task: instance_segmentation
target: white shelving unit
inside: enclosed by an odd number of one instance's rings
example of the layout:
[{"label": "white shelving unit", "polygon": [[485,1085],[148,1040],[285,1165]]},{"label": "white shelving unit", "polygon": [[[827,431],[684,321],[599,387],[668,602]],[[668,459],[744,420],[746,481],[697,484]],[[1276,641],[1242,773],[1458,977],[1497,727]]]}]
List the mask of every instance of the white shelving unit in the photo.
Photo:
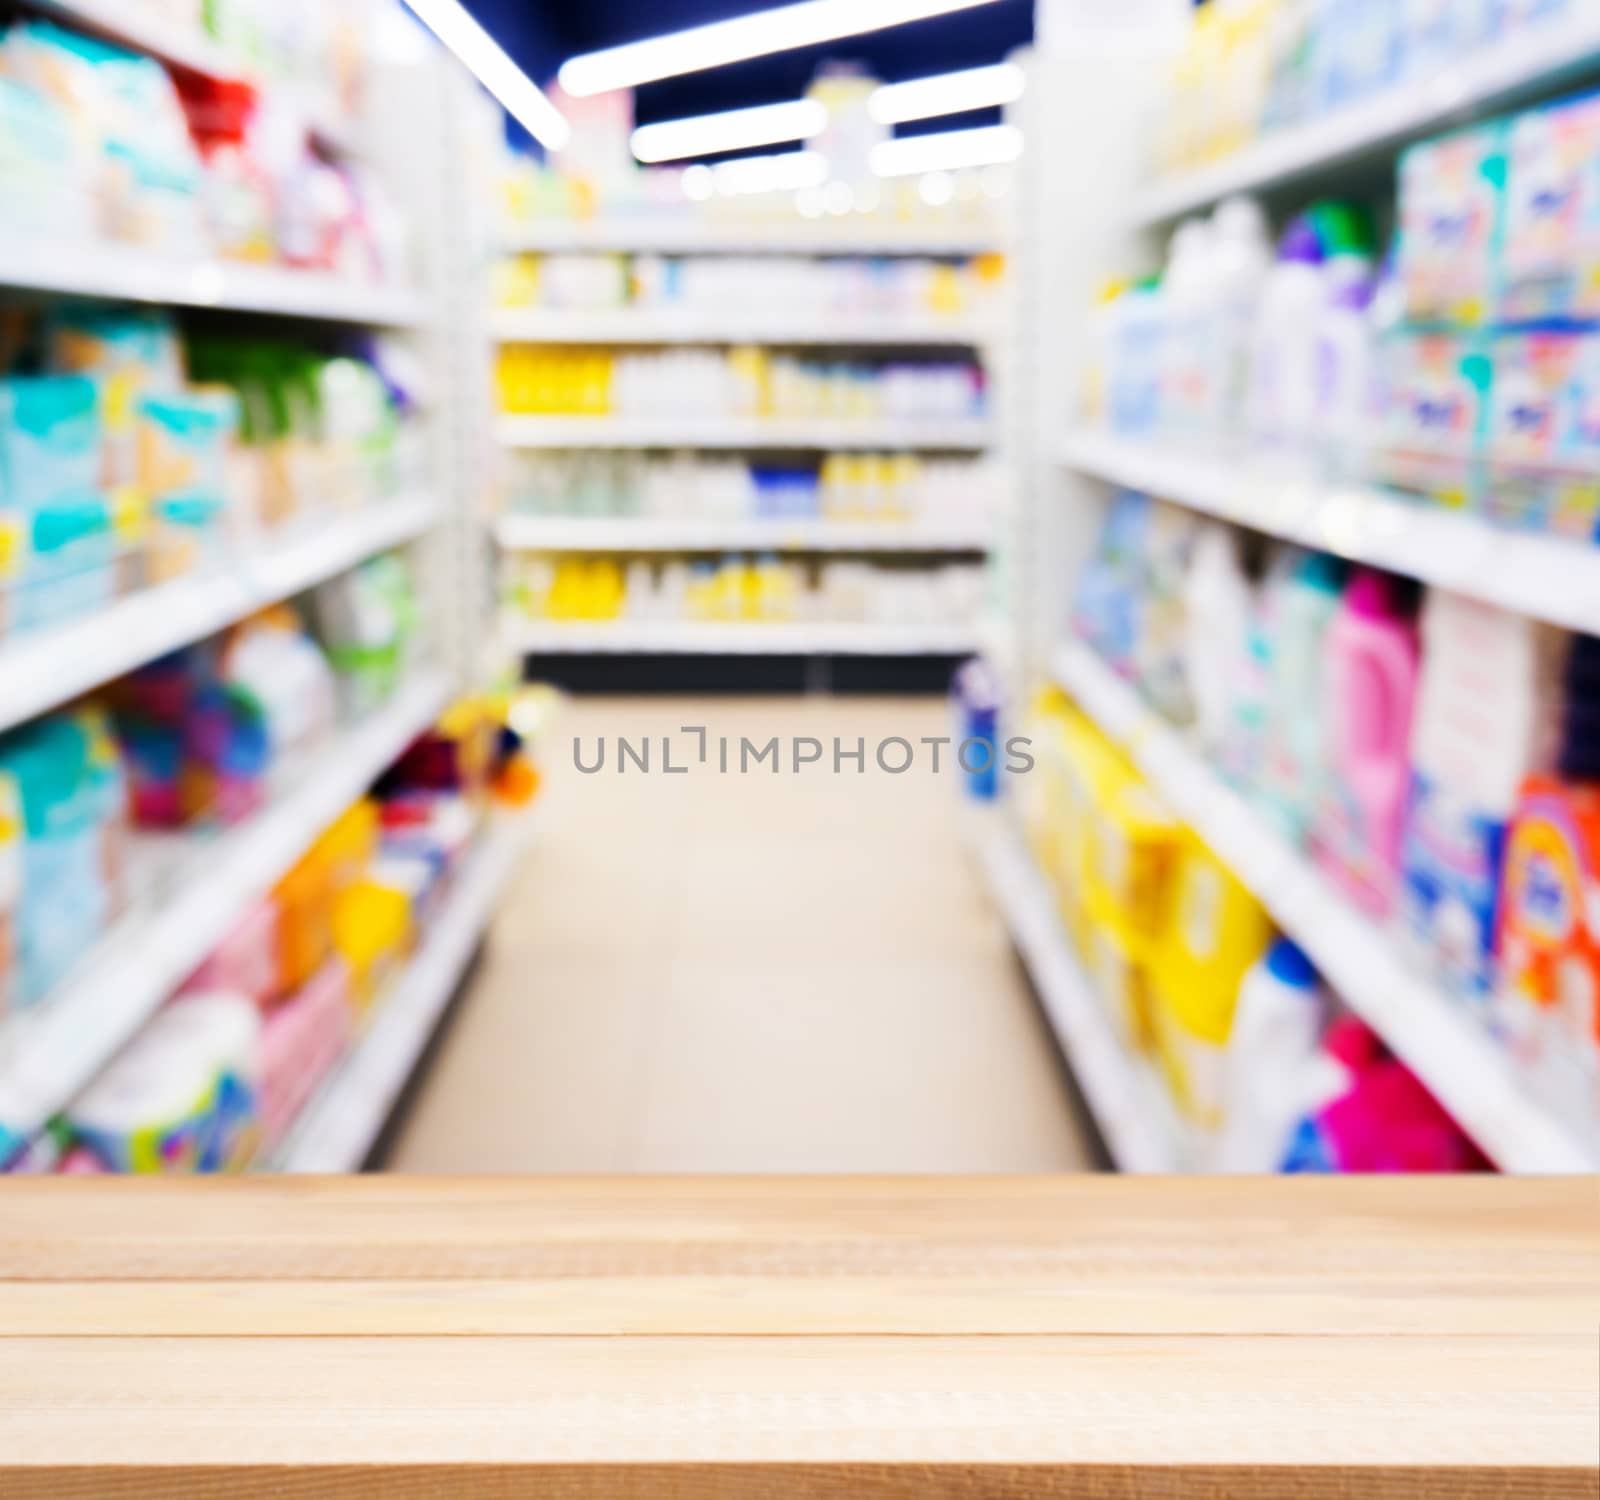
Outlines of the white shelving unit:
[{"label": "white shelving unit", "polygon": [[976,628],[954,625],[903,626],[882,624],[721,622],[634,620],[595,623],[528,621],[512,617],[505,625],[506,638],[523,654],[637,654],[950,656],[968,654],[977,648]]},{"label": "white shelving unit", "polygon": [[[481,453],[493,449],[487,370],[492,346],[479,290],[492,191],[471,176],[475,141],[499,142],[502,123],[474,82],[443,49],[425,45],[397,0],[387,21],[405,29],[406,48],[375,47],[362,125],[353,128],[271,79],[266,84],[324,154],[362,151],[416,231],[415,284],[374,284],[284,267],[179,258],[120,244],[70,243],[15,233],[0,236],[0,287],[17,303],[76,297],[240,314],[269,337],[301,337],[308,322],[391,329],[434,379],[421,395],[418,487],[319,522],[251,539],[190,576],[130,595],[91,615],[0,641],[0,731],[16,727],[138,666],[402,545],[411,551],[419,598],[418,669],[385,705],[274,772],[264,805],[233,827],[135,839],[126,885],[128,907],[51,994],[0,1022],[0,1160],[6,1159],[92,1080],[247,912],[465,687],[482,682],[484,628],[493,611],[483,557]],[[378,1012],[368,1039],[400,1035],[460,974],[521,844],[499,829],[470,858],[441,926],[392,988],[397,1010]],[[134,0],[21,0],[21,9],[108,38],[190,73],[237,79],[231,58]],[[389,1066],[410,1070],[419,1052],[386,1043]],[[402,1071],[382,1084],[391,1100],[405,1079]]]},{"label": "white shelving unit", "polygon": [[1022,839],[1000,811],[973,814],[972,839],[988,888],[1022,957],[1043,1006],[1115,1165],[1125,1172],[1168,1173],[1183,1170],[1193,1149],[1165,1090],[1147,1063],[1127,1053],[1094,993],[1061,922],[1054,897]]},{"label": "white shelving unit", "polygon": [[47,237],[9,233],[0,244],[0,286],[41,294],[125,301],[187,308],[218,309],[284,317],[406,329],[423,322],[426,299],[414,289],[355,281],[332,273],[213,260],[189,261],[111,242],[102,244],[62,243]]},{"label": "white shelving unit", "polygon": [[508,226],[501,235],[501,245],[508,253],[623,253],[695,255],[760,255],[961,258],[1000,252],[1003,247],[1002,236],[994,232],[958,229],[944,233],[921,227],[886,230],[862,220],[835,218],[810,221],[798,218],[790,223],[719,223],[698,218],[575,222],[558,221]]},{"label": "white shelving unit", "polygon": [[671,552],[711,551],[968,553],[986,550],[993,531],[989,525],[928,525],[916,523],[791,520],[745,520],[711,521],[639,518],[580,518],[512,515],[500,518],[495,530],[501,548],[520,551]]},{"label": "white shelving unit", "polygon": [[1600,1142],[1546,1101],[1474,1015],[1412,966],[1397,937],[1368,920],[1298,851],[1291,847],[1113,672],[1080,645],[1060,643],[1067,602],[1102,521],[1110,486],[1130,487],[1257,531],[1389,570],[1566,628],[1600,630],[1600,554],[1576,542],[1508,531],[1373,487],[1341,482],[1258,455],[1183,450],[1062,427],[1078,407],[1087,317],[1106,281],[1159,261],[1157,229],[1236,192],[1264,193],[1287,210],[1324,192],[1379,187],[1405,145],[1468,121],[1524,105],[1600,74],[1600,7],[1579,5],[1403,88],[1268,136],[1215,165],[1149,184],[1142,141],[1169,58],[1153,37],[1112,53],[1083,44],[1071,27],[1042,28],[1025,99],[1029,139],[1097,139],[1105,148],[1089,154],[1031,153],[1023,159],[1022,219],[1013,256],[1024,420],[1017,441],[1024,518],[1019,528],[1028,602],[1017,642],[1024,683],[1055,679],[1128,751],[1153,786],[1255,893],[1284,931],[1306,950],[1338,994],[1377,1031],[1500,1168],[1525,1172],[1588,1171],[1600,1166]]},{"label": "white shelving unit", "polygon": [[16,639],[0,648],[0,730],[13,727],[184,645],[206,638],[260,609],[291,597],[349,569],[365,559],[422,536],[442,517],[442,507],[430,497],[399,497],[273,544],[226,567],[137,592],[99,612]]},{"label": "white shelving unit", "polygon": [[1166,222],[1235,193],[1255,192],[1328,175],[1361,159],[1391,155],[1407,143],[1538,95],[1548,95],[1592,69],[1600,55],[1600,14],[1592,5],[1569,5],[1566,15],[1532,26],[1420,79],[1301,125],[1285,128],[1209,166],[1152,185],[1135,196],[1131,222],[1142,227]]},{"label": "white shelving unit", "polygon": [[371,1023],[352,1051],[311,1099],[285,1139],[263,1164],[267,1169],[296,1173],[350,1173],[361,1169],[436,1030],[502,894],[534,834],[534,814],[503,815],[479,835],[479,842],[459,872],[442,908],[401,975],[379,996]]},{"label": "white shelving unit", "polygon": [[1304,949],[1342,999],[1388,1043],[1497,1165],[1507,1171],[1534,1173],[1584,1172],[1600,1168],[1600,1153],[1544,1110],[1539,1100],[1518,1082],[1504,1053],[1455,1000],[1403,963],[1390,936],[1351,906],[1302,854],[1277,835],[1203,760],[1196,751],[1085,646],[1070,642],[1055,658],[1055,678],[1106,733],[1123,744],[1170,808],[1194,829],[1264,905],[1282,930]]},{"label": "white shelving unit", "polygon": [[620,308],[591,310],[503,309],[493,315],[490,328],[503,343],[627,345],[676,344],[723,345],[750,344],[784,347],[976,347],[985,341],[985,333],[975,321],[959,317],[922,316],[901,318],[825,316],[800,320],[782,317],[721,316],[702,310]]},{"label": "white shelving unit", "polygon": [[503,446],[524,449],[605,448],[613,449],[818,450],[979,452],[989,445],[992,429],[983,419],[953,419],[946,421],[867,420],[843,421],[680,417],[676,418],[502,416],[497,429]]},{"label": "white shelving unit", "polygon": [[1570,629],[1600,633],[1600,548],[1542,535],[1510,532],[1469,516],[1358,484],[1332,484],[1256,464],[1243,457],[1228,459],[1202,453],[1163,451],[1158,443],[1137,444],[1110,436],[1081,432],[1069,438],[1059,453],[1063,463],[1110,483],[1131,487],[1258,531],[1402,574]]},{"label": "white shelving unit", "polygon": [[281,788],[261,810],[227,832],[145,840],[129,883],[136,905],[53,995],[0,1026],[0,1146],[36,1131],[89,1082],[221,940],[252,902],[272,888],[319,836],[435,718],[450,698],[450,682],[442,672],[425,672],[409,682],[377,713],[341,733],[303,765],[285,767]]}]

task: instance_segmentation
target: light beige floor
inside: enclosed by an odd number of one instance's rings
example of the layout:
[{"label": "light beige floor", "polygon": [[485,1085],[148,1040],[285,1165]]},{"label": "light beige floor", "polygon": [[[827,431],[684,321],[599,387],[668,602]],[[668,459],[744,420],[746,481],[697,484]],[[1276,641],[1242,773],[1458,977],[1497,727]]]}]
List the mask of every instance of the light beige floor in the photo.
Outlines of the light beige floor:
[{"label": "light beige floor", "polygon": [[[963,844],[955,778],[921,768],[897,777],[846,770],[716,775],[716,737],[751,737],[812,735],[826,742],[946,734],[946,709],[937,700],[771,699],[576,700],[550,743],[547,818],[535,849],[504,904],[482,966],[389,1161],[393,1170],[439,1172],[1003,1172],[1076,1170],[1087,1163],[1050,1044]],[[682,776],[573,772],[572,736],[581,735],[587,761],[601,736],[674,736],[674,763],[691,760],[697,742],[674,731],[691,723],[709,726],[713,764]]]}]

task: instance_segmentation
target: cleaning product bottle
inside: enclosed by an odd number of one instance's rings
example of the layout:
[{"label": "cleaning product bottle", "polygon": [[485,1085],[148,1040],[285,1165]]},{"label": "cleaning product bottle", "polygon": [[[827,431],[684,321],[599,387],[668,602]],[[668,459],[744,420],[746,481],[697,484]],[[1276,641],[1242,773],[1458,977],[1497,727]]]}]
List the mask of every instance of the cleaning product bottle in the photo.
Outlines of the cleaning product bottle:
[{"label": "cleaning product bottle", "polygon": [[1292,941],[1280,937],[1243,978],[1227,1048],[1223,1093],[1223,1127],[1216,1144],[1215,1168],[1221,1172],[1270,1173],[1282,1167],[1297,1121],[1323,1101],[1317,1097],[1318,1050],[1331,999],[1311,961]]},{"label": "cleaning product bottle", "polygon": [[1326,301],[1316,329],[1316,406],[1312,438],[1326,471],[1341,478],[1364,474],[1364,455],[1373,403],[1373,331],[1369,313],[1375,290],[1373,261],[1352,222],[1331,214],[1328,219],[1336,248],[1330,251],[1325,267]]},{"label": "cleaning product bottle", "polygon": [[1339,605],[1346,569],[1334,556],[1285,548],[1269,571],[1265,588],[1272,625],[1272,656],[1268,668],[1265,718],[1256,789],[1262,809],[1291,843],[1301,844],[1318,806],[1326,764],[1324,651],[1327,629]]},{"label": "cleaning product bottle", "polygon": [[1246,657],[1252,609],[1252,589],[1240,557],[1238,532],[1220,523],[1204,523],[1196,535],[1184,585],[1185,631],[1183,655],[1190,696],[1194,705],[1195,729],[1202,745],[1215,756],[1222,749],[1233,726]]},{"label": "cleaning product bottle", "polygon": [[1433,590],[1425,601],[1421,624],[1424,652],[1411,752],[1412,782],[1402,854],[1401,896],[1405,935],[1423,962],[1451,991],[1483,1004],[1494,988],[1493,953],[1507,832],[1525,777],[1556,765],[1563,701],[1561,669],[1571,638],[1555,628],[1442,590]]},{"label": "cleaning product bottle", "polygon": [[1209,411],[1207,436],[1227,446],[1236,443],[1243,436],[1251,338],[1265,281],[1272,264],[1272,252],[1264,213],[1255,199],[1237,197],[1224,200],[1213,213],[1209,277],[1210,320],[1207,343]]},{"label": "cleaning product bottle", "polygon": [[1166,439],[1191,443],[1203,434],[1213,402],[1207,385],[1211,372],[1207,349],[1212,309],[1211,263],[1213,236],[1208,220],[1192,218],[1179,225],[1171,240],[1168,263],[1161,282],[1160,298],[1166,333],[1162,348],[1161,422]]},{"label": "cleaning product bottle", "polygon": [[1302,451],[1312,427],[1316,398],[1316,334],[1327,293],[1322,272],[1324,250],[1313,221],[1303,214],[1292,222],[1280,242],[1277,261],[1266,274],[1251,341],[1249,412],[1248,426],[1251,440],[1264,448]]},{"label": "cleaning product bottle", "polygon": [[1328,768],[1314,838],[1319,861],[1359,906],[1379,917],[1388,913],[1394,896],[1409,775],[1409,742],[1420,664],[1420,643],[1416,622],[1404,598],[1402,581],[1368,568],[1355,572],[1327,632],[1326,683]]}]

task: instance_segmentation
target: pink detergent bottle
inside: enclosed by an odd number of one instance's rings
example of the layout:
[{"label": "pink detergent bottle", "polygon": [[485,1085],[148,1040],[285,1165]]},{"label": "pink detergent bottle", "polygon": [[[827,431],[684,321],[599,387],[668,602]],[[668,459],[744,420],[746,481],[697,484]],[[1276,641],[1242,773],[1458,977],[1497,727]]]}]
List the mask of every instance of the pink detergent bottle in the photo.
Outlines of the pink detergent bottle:
[{"label": "pink detergent bottle", "polygon": [[1420,671],[1420,636],[1414,613],[1408,606],[1399,579],[1365,568],[1352,576],[1326,637],[1327,709],[1329,772],[1314,841],[1319,862],[1363,909],[1376,916],[1386,915],[1394,898],[1404,816],[1410,784],[1409,742]]}]

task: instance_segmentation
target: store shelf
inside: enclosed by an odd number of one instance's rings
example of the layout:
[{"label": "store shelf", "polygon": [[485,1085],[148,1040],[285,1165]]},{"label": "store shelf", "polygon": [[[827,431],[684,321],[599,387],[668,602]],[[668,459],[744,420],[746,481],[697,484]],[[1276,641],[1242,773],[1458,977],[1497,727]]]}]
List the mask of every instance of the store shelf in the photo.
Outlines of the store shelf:
[{"label": "store shelf", "polygon": [[[148,840],[130,877],[135,909],[106,936],[55,995],[0,1027],[0,1153],[40,1128],[90,1081],[224,937],[242,913],[292,867],[310,845],[435,718],[448,701],[448,682],[441,673],[415,676],[383,709],[340,733],[305,763],[284,769],[283,786],[259,812],[225,833]],[[159,900],[154,893],[164,871],[173,877],[171,894]]]},{"label": "store shelf", "polygon": [[1353,908],[1301,853],[1285,842],[1212,771],[1184,739],[1146,707],[1134,691],[1081,643],[1069,643],[1058,650],[1053,667],[1056,679],[1109,735],[1125,744],[1157,792],[1257,896],[1284,932],[1305,950],[1343,1000],[1375,1029],[1500,1168],[1518,1172],[1584,1172],[1600,1168],[1600,1150],[1553,1118],[1518,1083],[1504,1054],[1449,996],[1413,972],[1400,959],[1387,935]]},{"label": "store shelf", "polygon": [[1600,548],[1573,541],[1500,529],[1473,517],[1369,487],[1325,484],[1236,461],[1139,445],[1109,437],[1082,435],[1070,439],[1060,453],[1064,462],[1084,472],[1279,537],[1392,571],[1569,629],[1600,633]]},{"label": "store shelf", "polygon": [[435,1032],[532,837],[536,814],[499,816],[487,829],[459,872],[443,906],[407,966],[380,997],[372,1022],[350,1055],[315,1094],[285,1140],[264,1165],[268,1170],[328,1174],[356,1172],[363,1166]]},{"label": "store shelf", "polygon": [[492,315],[491,328],[496,339],[505,343],[628,345],[679,344],[722,345],[750,344],[774,346],[977,347],[988,337],[974,321],[950,316],[897,317],[829,315],[800,320],[790,317],[719,316],[715,312],[625,308],[587,311],[501,309]]},{"label": "store shelf", "polygon": [[1535,24],[1480,51],[1395,88],[1312,121],[1277,131],[1212,165],[1156,183],[1135,197],[1132,219],[1136,225],[1155,225],[1207,206],[1231,194],[1262,191],[1294,183],[1333,176],[1343,167],[1395,150],[1409,142],[1558,89],[1594,71],[1600,59],[1600,14],[1593,5],[1573,4],[1566,16]]},{"label": "store shelf", "polygon": [[[281,94],[281,87],[250,78],[223,49],[195,28],[161,17],[153,0],[20,0],[23,8],[48,17],[74,30],[89,32],[128,49],[156,59],[175,70],[221,80],[245,81]],[[326,150],[341,154],[349,152],[353,145],[343,127],[317,112],[307,121],[311,133]]]},{"label": "store shelf", "polygon": [[984,419],[953,419],[942,421],[868,420],[841,421],[674,417],[658,418],[541,416],[504,416],[499,421],[499,438],[506,447],[529,449],[591,448],[638,449],[805,450],[860,450],[981,451],[991,442],[991,429]]},{"label": "store shelf", "polygon": [[507,228],[502,235],[502,248],[509,253],[565,252],[963,258],[1000,251],[999,233],[961,229],[946,233],[929,230],[891,230],[844,220],[719,224],[696,220],[623,220],[576,222],[561,220]]},{"label": "store shelf", "polygon": [[135,593],[100,612],[0,644],[0,730],[14,726],[179,647],[212,634],[266,606],[292,596],[427,531],[440,516],[435,500],[417,495],[372,506],[264,548],[228,568]]},{"label": "store shelf", "polygon": [[986,523],[938,526],[915,523],[764,519],[709,521],[638,518],[578,518],[512,515],[501,518],[495,529],[500,546],[509,550],[549,551],[686,552],[692,551],[855,552],[971,552],[987,550],[992,538],[992,527]]},{"label": "store shelf", "polygon": [[509,647],[525,655],[558,654],[641,654],[951,656],[970,654],[976,647],[976,632],[972,627],[818,623],[736,623],[632,620],[596,623],[526,621],[508,620],[504,634]]},{"label": "store shelf", "polygon": [[973,814],[972,837],[990,893],[1019,951],[1050,1022],[1114,1163],[1125,1172],[1173,1172],[1185,1169],[1189,1147],[1170,1098],[1150,1067],[1124,1050],[1075,953],[1061,921],[1054,896],[1023,841],[1001,810]]},{"label": "store shelf", "polygon": [[367,326],[408,327],[421,323],[423,299],[411,289],[361,283],[336,274],[216,260],[189,260],[110,242],[62,242],[49,237],[10,233],[0,240],[0,286],[54,294],[182,307],[219,309]]}]

